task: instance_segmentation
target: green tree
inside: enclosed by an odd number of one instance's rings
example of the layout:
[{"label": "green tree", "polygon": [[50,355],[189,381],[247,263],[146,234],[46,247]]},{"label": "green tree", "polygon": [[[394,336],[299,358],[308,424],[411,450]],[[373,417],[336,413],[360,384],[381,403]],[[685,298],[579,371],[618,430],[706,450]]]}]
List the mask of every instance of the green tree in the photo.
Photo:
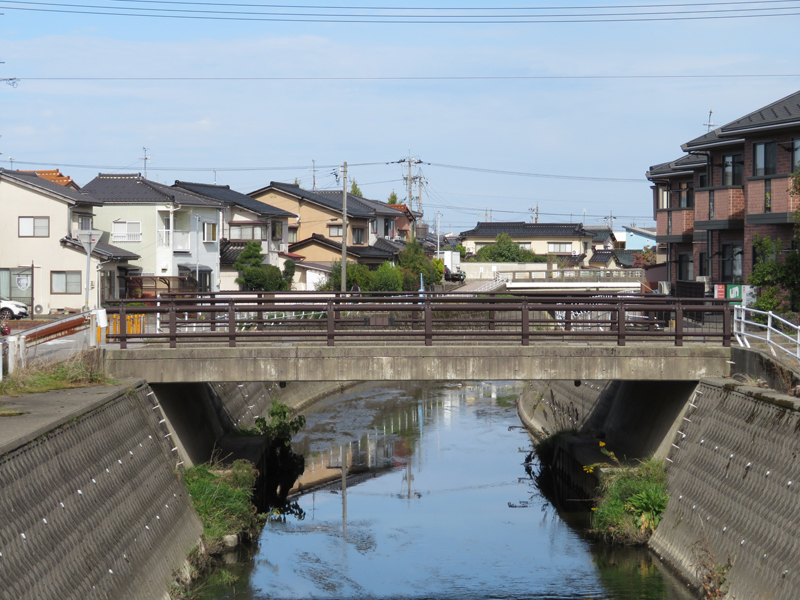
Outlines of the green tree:
[{"label": "green tree", "polygon": [[261,244],[257,241],[249,241],[240,254],[234,266],[241,275],[235,281],[249,291],[277,291],[287,289],[287,284],[280,269],[272,265],[262,265],[264,257],[261,251]]},{"label": "green tree", "polygon": [[[748,283],[759,288],[758,298],[753,307],[759,310],[772,311],[785,314],[791,319],[793,315],[786,314],[800,309],[800,264],[800,253],[796,250],[792,250],[786,253],[782,252],[782,244],[780,240],[773,240],[768,237],[761,237],[756,234],[753,240],[755,259],[751,274],[748,279]],[[798,239],[797,232],[794,239]],[[796,314],[793,320],[797,320]]]},{"label": "green tree", "polygon": [[363,197],[363,194],[359,187],[355,178],[353,178],[350,190],[350,193],[358,196]]},{"label": "green tree", "polygon": [[304,459],[302,455],[293,452],[291,448],[291,438],[305,426],[305,417],[301,415],[292,418],[290,409],[283,403],[274,401],[268,412],[269,421],[261,416],[255,420],[255,432],[266,437],[266,451],[264,456],[266,501],[272,507],[285,505],[288,494],[299,476],[304,473]]},{"label": "green tree", "polygon": [[389,196],[388,199],[387,203],[390,205],[397,205],[398,203],[398,197],[395,191],[393,190]]},{"label": "green tree", "polygon": [[403,276],[399,268],[392,265],[389,261],[385,261],[376,271],[372,272],[372,277],[370,291],[401,291],[403,286]]},{"label": "green tree", "polygon": [[494,243],[483,247],[476,254],[477,260],[483,262],[547,262],[546,257],[537,255],[529,250],[525,250],[506,233],[501,233],[497,235]]},{"label": "green tree", "polygon": [[438,271],[429,258],[425,256],[422,246],[414,239],[407,243],[403,251],[401,251],[398,257],[399,266],[403,269],[416,275],[416,287],[409,289],[409,278],[404,275],[404,290],[409,291],[415,290],[419,288],[419,274],[422,274],[424,283],[427,287],[440,282],[441,277]]},{"label": "green tree", "polygon": [[286,289],[290,289],[293,281],[296,270],[296,266],[294,261],[290,260],[286,260],[284,264],[283,272],[282,276],[287,285]]}]

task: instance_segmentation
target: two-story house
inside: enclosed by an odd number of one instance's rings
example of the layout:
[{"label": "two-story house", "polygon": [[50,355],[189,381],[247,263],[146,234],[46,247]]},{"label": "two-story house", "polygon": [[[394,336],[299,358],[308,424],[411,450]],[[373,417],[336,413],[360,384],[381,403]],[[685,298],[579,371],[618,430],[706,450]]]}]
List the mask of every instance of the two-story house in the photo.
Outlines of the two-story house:
[{"label": "two-story house", "polygon": [[592,248],[591,244],[594,237],[594,232],[586,230],[581,223],[539,223],[517,222],[479,222],[475,228],[461,233],[462,243],[468,253],[475,254],[483,247],[494,243],[497,236],[501,233],[507,234],[521,247],[542,256],[551,255],[565,260],[573,266],[582,266],[588,253]]},{"label": "two-story house", "polygon": [[[294,219],[289,219],[289,243],[293,244],[307,239],[311,239],[312,235],[323,236],[340,243],[343,237],[342,220],[343,192],[339,191],[313,191],[305,190],[296,185],[276,182],[271,182],[269,186],[264,187],[249,194],[253,198],[294,214]],[[368,199],[348,193],[347,200],[347,231],[344,236],[348,246],[372,246],[379,238],[392,239],[397,236],[395,224],[399,211],[382,202]]]},{"label": "two-story house", "polygon": [[[86,193],[38,176],[34,173],[0,170],[0,209],[4,217],[0,220],[0,295],[25,303],[36,314],[82,309],[85,301],[87,274],[86,252],[78,239],[78,230],[93,230],[93,216],[101,201]],[[89,294],[89,308],[97,308],[103,301],[124,295],[124,278],[128,268],[128,261],[140,258],[135,252],[102,242],[93,249],[88,268]]]},{"label": "two-story house", "polygon": [[239,275],[234,266],[239,255],[249,241],[257,241],[261,242],[261,250],[265,257],[264,263],[282,268],[286,259],[295,259],[302,258],[290,253],[288,249],[289,231],[289,221],[295,215],[235,191],[226,186],[176,181],[174,186],[215,200],[221,203],[223,207],[220,236],[220,290],[236,290],[241,287],[234,281]]},{"label": "two-story house", "polygon": [[185,289],[196,289],[200,291],[218,291],[220,280],[220,258],[219,243],[222,224],[222,205],[219,201],[187,190],[150,181],[137,174],[100,174],[82,189],[101,202],[95,211],[95,228],[106,231],[111,243],[137,253],[141,258],[131,262],[139,269],[129,275],[137,279],[138,288],[146,296],[155,295],[161,291]]},{"label": "two-story house", "polygon": [[652,167],[646,175],[653,183],[653,205],[657,223],[657,242],[667,246],[671,282],[695,280],[699,277],[712,282],[743,282],[753,270],[753,239],[756,234],[781,240],[784,249],[791,249],[795,212],[798,206],[798,197],[790,194],[790,175],[800,164],[800,91],[681,145],[688,154],[677,160]]}]

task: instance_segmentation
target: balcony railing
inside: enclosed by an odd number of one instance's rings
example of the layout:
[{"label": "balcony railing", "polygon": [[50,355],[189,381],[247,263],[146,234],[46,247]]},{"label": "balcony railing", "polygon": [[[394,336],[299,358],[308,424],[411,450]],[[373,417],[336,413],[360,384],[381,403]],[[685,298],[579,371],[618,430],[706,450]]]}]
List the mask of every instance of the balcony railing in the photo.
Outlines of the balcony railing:
[{"label": "balcony railing", "polygon": [[[191,251],[191,246],[190,241],[192,232],[183,230],[174,230],[171,232],[168,230],[158,230],[158,247],[168,247],[172,246],[173,251]],[[172,244],[170,242],[173,237]]]},{"label": "balcony railing", "polygon": [[111,239],[112,243],[129,242],[140,242],[142,236],[141,232],[125,232],[121,233],[111,233]]}]

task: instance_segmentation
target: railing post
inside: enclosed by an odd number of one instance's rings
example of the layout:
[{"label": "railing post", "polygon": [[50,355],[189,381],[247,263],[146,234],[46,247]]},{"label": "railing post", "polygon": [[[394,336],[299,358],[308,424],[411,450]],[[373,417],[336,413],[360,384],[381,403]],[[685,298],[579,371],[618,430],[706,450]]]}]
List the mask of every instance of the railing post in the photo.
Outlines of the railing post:
[{"label": "railing post", "polygon": [[169,333],[169,344],[170,348],[176,348],[177,342],[177,315],[175,305],[168,307]]},{"label": "railing post", "polygon": [[730,305],[725,305],[723,315],[723,347],[731,347],[731,329],[732,313]]},{"label": "railing post", "polygon": [[530,331],[529,308],[528,304],[527,299],[524,299],[521,308],[521,316],[522,338],[522,346],[529,346],[530,340]]},{"label": "railing post", "polygon": [[228,329],[229,347],[236,347],[236,314],[235,310],[234,301],[230,299],[228,310]]},{"label": "railing post", "polygon": [[772,329],[773,325],[772,323],[773,319],[773,312],[769,310],[768,314],[767,331],[767,343],[770,344],[772,343],[771,336]]},{"label": "railing post", "polygon": [[571,309],[567,309],[566,311],[565,309],[565,317],[564,330],[567,331],[571,331],[572,329],[572,313]]},{"label": "railing post", "polygon": [[496,311],[494,310],[489,310],[489,330],[491,331],[495,330],[496,326],[495,320],[496,316]]},{"label": "railing post", "polygon": [[334,346],[335,326],[335,313],[332,300],[328,300],[327,305],[326,311],[327,323],[327,346]]},{"label": "railing post", "polygon": [[626,339],[625,335],[626,331],[626,322],[624,300],[618,300],[617,315],[617,322],[618,346],[626,346]]},{"label": "railing post", "polygon": [[257,331],[263,331],[265,327],[263,321],[263,309],[262,311],[263,305],[264,294],[259,292],[258,297],[259,310],[257,312]]},{"label": "railing post", "polygon": [[9,336],[7,339],[9,347],[8,358],[8,368],[7,372],[10,376],[15,372],[16,366],[17,344],[18,336]]},{"label": "railing post", "polygon": [[120,304],[119,321],[120,349],[127,349],[127,329],[124,325],[126,321],[126,317],[125,304],[123,300]]},{"label": "railing post", "polygon": [[432,346],[432,335],[433,331],[432,322],[432,308],[429,299],[426,299],[424,306],[424,315],[425,337],[425,346]]},{"label": "railing post", "polygon": [[648,331],[650,332],[655,331],[655,315],[654,311],[646,311],[646,313],[648,324]]},{"label": "railing post", "polygon": [[681,302],[678,300],[676,304],[675,311],[676,320],[675,333],[675,346],[683,346],[683,308]]}]

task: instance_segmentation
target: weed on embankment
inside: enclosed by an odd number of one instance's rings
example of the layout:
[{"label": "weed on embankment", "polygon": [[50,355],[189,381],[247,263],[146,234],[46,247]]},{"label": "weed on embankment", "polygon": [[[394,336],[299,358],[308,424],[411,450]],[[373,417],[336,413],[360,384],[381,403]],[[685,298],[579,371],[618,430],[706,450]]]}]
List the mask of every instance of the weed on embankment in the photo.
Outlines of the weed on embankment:
[{"label": "weed on embankment", "polygon": [[19,396],[24,394],[45,392],[54,390],[101,385],[110,385],[114,383],[103,371],[98,355],[90,350],[72,356],[66,360],[52,363],[38,362],[31,364],[25,368],[17,368],[12,375],[5,375],[0,384],[0,396]]}]

